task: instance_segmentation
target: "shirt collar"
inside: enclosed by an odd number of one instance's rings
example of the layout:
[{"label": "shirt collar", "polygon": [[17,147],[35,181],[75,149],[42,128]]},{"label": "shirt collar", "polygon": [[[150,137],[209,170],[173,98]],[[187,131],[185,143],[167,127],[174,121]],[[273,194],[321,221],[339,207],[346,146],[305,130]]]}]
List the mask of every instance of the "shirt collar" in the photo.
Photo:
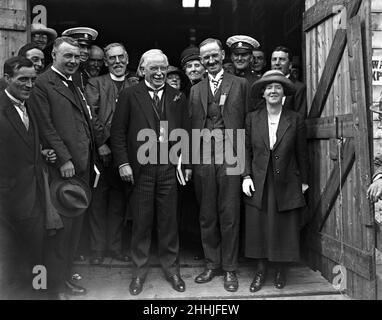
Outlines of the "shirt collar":
[{"label": "shirt collar", "polygon": [[156,91],[159,91],[164,89],[165,84],[164,84],[159,88],[154,88],[145,78],[144,82],[145,81],[146,86]]},{"label": "shirt collar", "polygon": [[109,73],[112,80],[115,81],[124,81],[125,79],[125,75],[124,75],[120,77],[118,77],[111,73]]},{"label": "shirt collar", "polygon": [[20,105],[24,106],[25,102],[26,101],[22,101],[16,98],[7,91],[7,89],[4,90],[6,94],[12,102],[18,105]]},{"label": "shirt collar", "polygon": [[221,79],[222,75],[223,77],[224,69],[220,69],[222,70],[220,71],[214,76],[210,74],[208,74],[210,82],[212,80],[217,80]]},{"label": "shirt collar", "polygon": [[61,72],[53,66],[51,66],[51,69],[58,74],[68,81],[72,81],[72,76],[66,77],[68,76],[66,76]]}]

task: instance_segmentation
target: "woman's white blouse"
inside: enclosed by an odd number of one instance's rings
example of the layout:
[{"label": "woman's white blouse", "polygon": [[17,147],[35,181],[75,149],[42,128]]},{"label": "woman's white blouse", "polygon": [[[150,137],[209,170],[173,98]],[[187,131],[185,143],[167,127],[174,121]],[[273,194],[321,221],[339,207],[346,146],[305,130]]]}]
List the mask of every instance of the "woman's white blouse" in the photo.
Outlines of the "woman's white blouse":
[{"label": "woman's white blouse", "polygon": [[272,116],[272,122],[268,113],[268,122],[269,134],[270,150],[273,150],[273,147],[276,142],[277,138],[276,135],[280,118],[281,114],[281,112],[276,116]]}]

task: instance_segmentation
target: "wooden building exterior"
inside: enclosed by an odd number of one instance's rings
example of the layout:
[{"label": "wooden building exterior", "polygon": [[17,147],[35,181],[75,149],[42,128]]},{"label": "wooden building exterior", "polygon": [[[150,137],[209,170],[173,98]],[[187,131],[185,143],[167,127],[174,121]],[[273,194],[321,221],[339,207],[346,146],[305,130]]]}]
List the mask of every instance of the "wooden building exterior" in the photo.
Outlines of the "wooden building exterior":
[{"label": "wooden building exterior", "polygon": [[[377,291],[375,249],[381,238],[378,225],[375,220],[373,207],[366,197],[366,192],[371,180],[373,169],[373,116],[369,108],[376,96],[372,84],[372,55],[382,56],[382,8],[380,0],[305,0],[305,12],[302,17],[304,79],[307,86],[307,96],[309,116],[307,120],[311,170],[309,196],[309,209],[306,213],[306,223],[303,234],[304,255],[309,266],[314,270],[319,270],[326,279],[335,285],[343,292],[357,299],[377,299]],[[16,50],[30,39],[30,0],[0,0],[0,66],[8,58],[16,54]],[[245,3],[244,8],[250,8],[249,12],[260,12],[263,17],[268,17],[264,9],[263,0],[232,1],[232,10],[229,1],[225,0],[225,6],[233,12],[232,27],[227,27],[226,23],[229,19],[225,16],[223,25],[225,32],[230,29],[238,33],[245,29],[241,27],[243,21],[235,10],[237,3]],[[251,25],[258,24],[261,32],[267,30],[263,21],[251,21]],[[292,13],[288,11],[289,16],[285,16],[284,25],[293,20]],[[379,120],[374,114],[374,129],[378,130]],[[290,25],[290,32],[284,36],[291,37],[296,26]],[[378,141],[375,149],[382,150],[379,145],[382,141]]]}]

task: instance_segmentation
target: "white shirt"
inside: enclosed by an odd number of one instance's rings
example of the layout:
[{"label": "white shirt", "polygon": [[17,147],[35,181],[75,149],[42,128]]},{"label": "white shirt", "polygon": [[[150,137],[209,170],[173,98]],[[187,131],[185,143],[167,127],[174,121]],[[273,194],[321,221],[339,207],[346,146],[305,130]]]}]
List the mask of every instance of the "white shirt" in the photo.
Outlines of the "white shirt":
[{"label": "white shirt", "polygon": [[109,73],[112,80],[117,81],[124,81],[125,79],[125,75],[118,77],[111,73]]},{"label": "white shirt", "polygon": [[269,134],[270,150],[273,150],[273,148],[277,140],[277,136],[276,135],[278,127],[281,114],[281,110],[278,115],[273,115],[272,117],[272,121],[271,121],[269,113],[268,114],[268,122]]},{"label": "white shirt", "polygon": [[[25,105],[25,101],[21,101],[17,99],[12,95],[5,89],[6,90],[4,90],[6,94],[9,98],[9,99],[13,101],[14,103],[23,105],[23,106]],[[22,121],[24,122],[23,114],[22,110],[14,105],[14,107],[18,113]]]},{"label": "white shirt", "polygon": [[215,86],[213,82],[210,80],[219,80],[218,87],[216,88],[219,88],[221,84],[224,72],[224,69],[223,69],[214,76],[210,74],[208,74],[210,87],[212,93],[214,93]]},{"label": "white shirt", "polygon": [[[148,81],[144,80],[147,87],[148,87],[154,90],[155,90],[159,91],[157,92],[159,99],[161,99],[164,91],[163,90],[165,85],[161,86],[163,87],[158,88],[154,88]],[[150,96],[153,100],[154,93],[153,91],[149,91]]]}]

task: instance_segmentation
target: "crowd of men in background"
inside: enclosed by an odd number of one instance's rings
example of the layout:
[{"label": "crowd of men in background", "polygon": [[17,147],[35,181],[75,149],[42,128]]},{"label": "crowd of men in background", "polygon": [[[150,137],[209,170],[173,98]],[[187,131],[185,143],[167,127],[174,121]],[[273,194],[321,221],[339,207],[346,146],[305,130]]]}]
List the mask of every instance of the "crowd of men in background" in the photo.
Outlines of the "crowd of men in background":
[{"label": "crowd of men in background", "polygon": [[[7,151],[0,161],[0,216],[4,247],[19,249],[2,250],[2,260],[10,271],[2,276],[4,283],[20,283],[24,278],[31,287],[33,266],[44,265],[48,272],[48,289],[51,299],[65,299],[69,295],[84,295],[87,291],[75,282],[82,276],[72,274],[72,262],[90,254],[90,265],[100,265],[106,256],[126,262],[133,261],[134,270],[129,292],[134,296],[141,292],[146,278],[154,216],[158,216],[156,225],[159,257],[167,279],[175,290],[183,292],[186,286],[179,273],[179,243],[178,230],[184,220],[196,240],[195,259],[206,259],[206,270],[194,280],[198,283],[209,282],[217,273],[218,267],[224,270],[224,289],[234,292],[239,288],[236,272],[239,252],[239,223],[235,222],[240,206],[240,176],[220,178],[224,168],[198,167],[192,172],[191,167],[186,169],[186,180],[195,179],[195,187],[178,187],[173,166],[139,166],[131,151],[137,149],[137,132],[150,124],[159,137],[163,136],[161,121],[167,121],[175,128],[196,129],[223,127],[243,128],[245,113],[262,107],[264,101],[250,97],[249,88],[267,70],[267,58],[256,40],[249,36],[235,35],[225,40],[231,54],[225,56],[222,44],[216,39],[208,39],[199,45],[186,48],[180,55],[180,69],[170,64],[164,52],[155,48],[143,54],[136,72],[129,70],[129,54],[122,43],[110,43],[103,49],[94,44],[98,35],[96,30],[89,28],[74,28],[66,30],[58,38],[56,31],[41,24],[33,24],[32,29],[32,41],[19,49],[18,56],[8,59],[4,66],[4,76],[0,81],[0,148]],[[298,81],[301,73],[297,65],[292,66],[292,55],[288,48],[279,45],[270,56],[270,68],[281,71],[295,83],[296,93],[285,98],[284,105],[307,117],[305,85]],[[212,93],[229,88],[229,104],[234,100],[241,112],[229,119],[222,118],[219,102],[196,85],[202,81],[210,81]],[[225,191],[217,208],[211,208],[209,204],[219,188]],[[207,123],[197,108],[204,103],[208,103]],[[17,273],[13,267],[22,268],[20,261],[29,265]],[[217,227],[220,213],[221,229]],[[104,66],[108,70],[101,75]]]}]

